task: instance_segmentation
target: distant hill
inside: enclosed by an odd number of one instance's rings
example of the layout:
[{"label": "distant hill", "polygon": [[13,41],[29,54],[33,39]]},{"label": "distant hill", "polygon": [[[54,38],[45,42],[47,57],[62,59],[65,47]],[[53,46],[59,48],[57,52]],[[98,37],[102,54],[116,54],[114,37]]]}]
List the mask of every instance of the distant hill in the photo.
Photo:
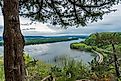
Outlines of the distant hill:
[{"label": "distant hill", "polygon": [[[25,44],[27,45],[38,44],[49,43],[60,42],[65,41],[78,40],[79,38],[84,39],[88,37],[89,36],[83,35],[66,35],[64,36],[24,36],[25,40]],[[0,37],[0,46],[4,45],[3,44],[3,39],[4,38]]]},{"label": "distant hill", "polygon": [[[44,38],[72,38],[70,37],[75,38],[79,38],[84,39],[88,37],[88,35],[66,35],[64,36],[24,36],[25,40],[27,39],[31,39]],[[4,40],[3,39],[0,35],[0,41]]]},{"label": "distant hill", "polygon": [[71,37],[82,38],[82,39],[87,37],[89,36],[84,35],[86,36],[82,35],[71,35],[67,36],[68,35],[64,36],[24,36],[26,40],[27,39],[30,38],[28,39],[33,38],[70,38]]}]

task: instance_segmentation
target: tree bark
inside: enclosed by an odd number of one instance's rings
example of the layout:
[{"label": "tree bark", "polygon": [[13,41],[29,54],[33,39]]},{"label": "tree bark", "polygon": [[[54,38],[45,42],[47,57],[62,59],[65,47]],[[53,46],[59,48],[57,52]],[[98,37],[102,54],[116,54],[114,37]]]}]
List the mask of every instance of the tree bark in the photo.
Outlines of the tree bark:
[{"label": "tree bark", "polygon": [[24,81],[25,79],[25,68],[23,54],[24,45],[24,41],[20,28],[19,13],[19,0],[3,0],[4,5],[3,8],[4,24],[4,31],[3,35],[4,43],[4,65],[5,77],[5,81]]}]

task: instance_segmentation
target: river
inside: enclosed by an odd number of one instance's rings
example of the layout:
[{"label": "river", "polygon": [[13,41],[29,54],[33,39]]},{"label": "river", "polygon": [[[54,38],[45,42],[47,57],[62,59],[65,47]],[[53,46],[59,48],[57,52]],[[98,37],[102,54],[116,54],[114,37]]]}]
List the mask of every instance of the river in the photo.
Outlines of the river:
[{"label": "river", "polygon": [[[29,55],[33,57],[33,58],[41,60],[47,63],[52,63],[55,58],[63,56],[69,57],[73,58],[77,60],[81,60],[85,63],[87,63],[91,61],[94,57],[93,55],[92,57],[92,54],[88,52],[74,50],[70,49],[70,43],[74,42],[78,42],[83,40],[85,39],[81,39],[77,40],[63,42],[49,43],[43,44],[31,45],[25,46],[25,47],[24,49],[27,54],[31,54]],[[2,55],[3,51],[3,47],[0,47],[0,52]]]}]

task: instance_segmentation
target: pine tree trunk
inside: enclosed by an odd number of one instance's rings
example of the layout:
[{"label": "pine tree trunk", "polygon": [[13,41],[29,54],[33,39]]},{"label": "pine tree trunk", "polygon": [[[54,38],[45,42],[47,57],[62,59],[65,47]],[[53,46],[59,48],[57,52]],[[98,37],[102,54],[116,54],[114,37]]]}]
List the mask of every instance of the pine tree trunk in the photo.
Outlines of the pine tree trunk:
[{"label": "pine tree trunk", "polygon": [[3,12],[4,20],[4,31],[3,35],[4,43],[4,65],[5,77],[5,81],[24,81],[25,79],[25,72],[23,55],[24,41],[23,37],[21,33],[20,27],[19,14],[19,0],[3,0],[4,2]]}]

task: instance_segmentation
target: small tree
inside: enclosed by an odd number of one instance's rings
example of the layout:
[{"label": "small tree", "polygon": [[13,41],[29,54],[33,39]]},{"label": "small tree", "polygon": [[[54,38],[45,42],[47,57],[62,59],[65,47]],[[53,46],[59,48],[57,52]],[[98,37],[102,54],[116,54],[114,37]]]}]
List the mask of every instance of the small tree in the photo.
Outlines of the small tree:
[{"label": "small tree", "polygon": [[120,76],[120,73],[118,60],[116,52],[115,44],[116,45],[121,43],[121,37],[120,33],[99,33],[101,34],[97,33],[95,34],[96,36],[96,43],[100,45],[105,45],[103,46],[107,45],[111,45],[112,46],[112,50],[114,62],[115,67],[116,75],[119,79]]},{"label": "small tree", "polygon": [[113,61],[108,60],[110,59],[104,58],[103,62],[99,63],[98,62],[96,58],[95,58],[90,62],[89,63],[89,64],[91,68],[90,72],[91,70],[90,74],[91,72],[90,77],[91,79],[97,81],[113,81],[116,79],[113,77],[113,73],[115,73],[111,70],[115,69],[111,66],[113,65],[112,62]]}]

